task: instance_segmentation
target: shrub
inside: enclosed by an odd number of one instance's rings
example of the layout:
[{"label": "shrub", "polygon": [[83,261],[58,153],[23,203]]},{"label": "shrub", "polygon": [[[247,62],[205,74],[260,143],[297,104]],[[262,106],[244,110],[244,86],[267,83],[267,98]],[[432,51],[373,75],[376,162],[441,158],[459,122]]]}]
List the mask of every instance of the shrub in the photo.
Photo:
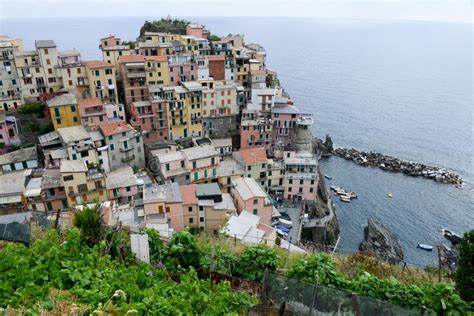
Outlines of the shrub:
[{"label": "shrub", "polygon": [[277,265],[278,260],[277,255],[274,249],[263,245],[259,245],[253,246],[246,247],[242,254],[239,256],[236,271],[237,276],[246,279],[258,281],[262,280],[266,269],[270,272],[276,271]]},{"label": "shrub", "polygon": [[97,203],[92,206],[86,205],[79,211],[75,215],[74,222],[74,226],[80,229],[82,233],[82,239],[87,245],[92,246],[98,243],[100,239],[101,235],[102,221],[100,210],[101,204]]},{"label": "shrub", "polygon": [[170,271],[178,271],[192,267],[198,268],[201,253],[197,246],[197,243],[195,238],[189,231],[186,230],[175,233],[172,237],[165,254],[165,264],[169,272]]},{"label": "shrub", "polygon": [[456,273],[456,286],[462,298],[466,301],[470,302],[474,302],[474,230],[465,233],[464,236],[459,245],[459,262],[458,269]]},{"label": "shrub", "polygon": [[36,102],[34,103],[30,103],[22,105],[18,110],[19,113],[24,114],[36,114],[42,116],[43,112],[43,104],[40,102]]}]

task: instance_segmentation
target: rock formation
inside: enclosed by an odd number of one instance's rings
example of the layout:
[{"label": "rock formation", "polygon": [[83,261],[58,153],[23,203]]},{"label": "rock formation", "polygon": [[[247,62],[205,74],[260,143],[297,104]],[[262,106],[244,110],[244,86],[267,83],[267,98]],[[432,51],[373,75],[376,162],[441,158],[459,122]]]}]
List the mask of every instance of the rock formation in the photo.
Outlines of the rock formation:
[{"label": "rock formation", "polygon": [[397,236],[392,233],[389,228],[375,220],[369,219],[364,231],[365,236],[358,249],[372,254],[380,260],[388,262],[392,264],[397,264],[403,261],[404,257],[402,249]]}]

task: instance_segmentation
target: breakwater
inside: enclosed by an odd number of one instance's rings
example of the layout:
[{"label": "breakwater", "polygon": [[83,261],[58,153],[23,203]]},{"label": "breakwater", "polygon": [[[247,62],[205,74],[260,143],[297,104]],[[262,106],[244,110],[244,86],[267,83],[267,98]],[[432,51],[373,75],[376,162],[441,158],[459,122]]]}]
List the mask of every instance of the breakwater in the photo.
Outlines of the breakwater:
[{"label": "breakwater", "polygon": [[401,173],[415,177],[423,177],[428,178],[440,183],[452,184],[458,186],[462,185],[463,181],[460,176],[444,169],[444,168],[433,166],[429,166],[421,163],[404,161],[395,157],[384,155],[380,153],[359,151],[355,149],[341,148],[332,149],[332,154],[348,160],[350,160],[358,165],[365,166],[376,167],[388,171]]}]

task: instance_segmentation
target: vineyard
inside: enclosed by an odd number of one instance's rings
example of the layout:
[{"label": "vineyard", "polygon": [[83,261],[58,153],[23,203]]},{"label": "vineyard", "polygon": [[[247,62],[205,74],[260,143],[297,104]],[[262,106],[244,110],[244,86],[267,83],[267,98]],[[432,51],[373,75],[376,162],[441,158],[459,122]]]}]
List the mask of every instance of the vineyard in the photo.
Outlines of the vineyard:
[{"label": "vineyard", "polygon": [[66,232],[48,231],[46,235],[29,246],[10,243],[0,250],[0,307],[10,312],[30,312],[36,315],[47,311],[71,314],[93,313],[98,314],[133,314],[189,315],[245,314],[259,302],[258,298],[244,292],[234,292],[226,282],[213,285],[209,280],[210,270],[248,280],[261,281],[266,271],[271,272],[281,271],[287,265],[286,273],[288,277],[348,291],[363,296],[389,302],[402,307],[419,310],[424,306],[428,312],[452,315],[463,315],[470,312],[470,305],[462,300],[452,284],[421,281],[400,281],[392,277],[382,278],[366,271],[374,271],[380,268],[376,260],[356,256],[353,263],[357,268],[357,272],[348,275],[338,271],[334,259],[324,253],[305,256],[293,256],[286,262],[284,253],[265,246],[247,246],[231,247],[219,237],[199,238],[187,231],[177,232],[169,242],[164,243],[155,230],[145,230],[149,237],[151,265],[136,262],[130,251],[128,236],[125,231],[118,244],[112,232],[107,232],[102,240],[94,243],[77,228],[73,228]]}]

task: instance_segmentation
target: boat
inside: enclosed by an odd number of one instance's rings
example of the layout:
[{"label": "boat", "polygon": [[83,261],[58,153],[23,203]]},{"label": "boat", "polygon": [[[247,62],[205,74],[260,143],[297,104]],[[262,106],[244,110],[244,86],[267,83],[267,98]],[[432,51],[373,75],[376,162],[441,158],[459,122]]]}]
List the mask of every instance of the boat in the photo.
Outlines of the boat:
[{"label": "boat", "polygon": [[394,195],[390,192],[386,194],[388,195],[387,196],[390,198],[394,197],[392,196]]},{"label": "boat", "polygon": [[353,191],[350,191],[345,194],[348,195],[351,199],[353,198],[357,198],[357,193]]},{"label": "boat", "polygon": [[444,229],[444,227],[441,231],[443,236],[448,240],[454,245],[458,244],[462,239],[463,238],[459,235],[447,229]]},{"label": "boat", "polygon": [[283,219],[284,218],[279,218],[279,223],[280,223],[286,227],[288,228],[292,228],[293,227],[293,223],[291,221]]},{"label": "boat", "polygon": [[341,195],[340,198],[341,201],[346,202],[350,202],[351,200],[350,196],[346,195]]},{"label": "boat", "polygon": [[346,193],[347,192],[343,189],[341,188],[335,192],[337,193],[335,194],[340,195],[345,195]]},{"label": "boat", "polygon": [[325,174],[324,177],[329,180],[333,179],[331,178],[333,177],[328,176],[330,175]]},{"label": "boat", "polygon": [[421,243],[417,245],[417,249],[418,248],[428,251],[432,251],[433,250],[433,246],[425,244],[421,244]]},{"label": "boat", "polygon": [[337,191],[341,189],[339,186],[330,186],[330,189],[334,191]]}]

